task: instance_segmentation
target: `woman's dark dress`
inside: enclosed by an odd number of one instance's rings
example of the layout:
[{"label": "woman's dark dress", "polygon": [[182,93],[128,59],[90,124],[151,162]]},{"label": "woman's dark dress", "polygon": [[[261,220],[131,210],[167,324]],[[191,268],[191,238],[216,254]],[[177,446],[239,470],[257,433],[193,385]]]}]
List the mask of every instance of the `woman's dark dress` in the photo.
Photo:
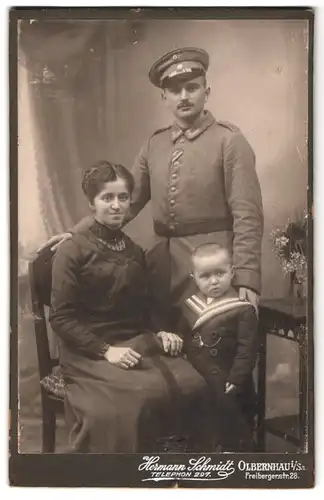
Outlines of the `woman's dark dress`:
[{"label": "woman's dark dress", "polygon": [[[58,249],[53,261],[52,290],[50,324],[60,340],[60,360],[66,385],[66,413],[71,426],[70,442],[73,452],[112,453],[131,453],[141,450],[140,443],[146,442],[148,447],[152,446],[157,435],[177,423],[184,431],[184,414],[198,430],[203,426],[206,383],[202,377],[185,359],[164,354],[161,343],[150,329],[147,306],[145,261],[142,249],[120,232],[113,232],[95,221],[92,226],[63,243]],[[125,370],[110,363],[103,357],[108,345],[131,347],[142,355],[142,361],[134,368]],[[107,248],[107,242],[125,240],[126,246],[121,252]]]}]

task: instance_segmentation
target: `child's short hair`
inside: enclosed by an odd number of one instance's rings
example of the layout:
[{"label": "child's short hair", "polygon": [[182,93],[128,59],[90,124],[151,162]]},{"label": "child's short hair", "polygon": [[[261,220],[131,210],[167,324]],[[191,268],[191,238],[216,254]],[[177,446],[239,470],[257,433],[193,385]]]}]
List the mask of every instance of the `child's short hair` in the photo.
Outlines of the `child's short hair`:
[{"label": "child's short hair", "polygon": [[191,258],[192,260],[196,257],[203,257],[212,255],[217,253],[223,251],[227,253],[230,261],[232,260],[232,255],[231,251],[227,248],[217,243],[209,242],[208,243],[204,243],[198,246],[193,250]]}]

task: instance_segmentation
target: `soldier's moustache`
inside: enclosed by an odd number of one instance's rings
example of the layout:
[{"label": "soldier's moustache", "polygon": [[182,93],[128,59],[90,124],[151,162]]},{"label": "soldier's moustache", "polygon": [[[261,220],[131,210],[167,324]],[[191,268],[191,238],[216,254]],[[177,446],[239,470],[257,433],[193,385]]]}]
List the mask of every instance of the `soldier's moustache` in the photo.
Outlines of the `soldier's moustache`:
[{"label": "soldier's moustache", "polygon": [[178,108],[188,107],[192,107],[192,104],[190,102],[186,101],[182,101],[178,106]]}]

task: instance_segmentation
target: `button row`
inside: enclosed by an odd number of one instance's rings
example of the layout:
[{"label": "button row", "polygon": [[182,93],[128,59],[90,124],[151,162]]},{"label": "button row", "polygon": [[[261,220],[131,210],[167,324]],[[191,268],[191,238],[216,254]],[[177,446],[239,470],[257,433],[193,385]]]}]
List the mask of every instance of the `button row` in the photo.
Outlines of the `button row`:
[{"label": "button row", "polygon": [[[170,192],[174,195],[176,193],[177,189],[177,187],[173,184],[175,184],[178,177],[178,173],[177,172],[183,155],[183,151],[182,149],[178,149],[173,152],[171,163],[171,176],[172,184],[170,188]],[[169,203],[172,208],[175,204],[175,199],[171,197]],[[172,212],[171,211],[170,215],[174,220],[175,214],[176,213]],[[170,227],[171,230],[174,230],[175,228],[174,224],[171,224]],[[183,138],[184,137],[180,138],[180,142],[184,142]]]}]

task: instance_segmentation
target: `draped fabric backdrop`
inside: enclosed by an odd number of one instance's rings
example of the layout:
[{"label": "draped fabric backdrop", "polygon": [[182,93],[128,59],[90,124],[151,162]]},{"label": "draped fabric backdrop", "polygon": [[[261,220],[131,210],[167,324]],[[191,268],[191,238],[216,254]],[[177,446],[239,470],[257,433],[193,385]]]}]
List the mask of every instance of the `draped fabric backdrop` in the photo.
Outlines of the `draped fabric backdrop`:
[{"label": "draped fabric backdrop", "polygon": [[[157,129],[170,124],[170,116],[159,96],[159,91],[150,84],[147,75],[150,66],[162,53],[184,45],[200,46],[209,52],[211,61],[208,77],[211,93],[207,108],[219,119],[231,121],[240,127],[256,152],[257,168],[263,195],[265,218],[265,231],[263,247],[263,295],[279,297],[285,293],[285,282],[281,268],[271,249],[270,232],[275,226],[283,224],[305,208],[307,192],[307,83],[308,31],[307,21],[273,20],[227,20],[209,21],[153,20],[140,21],[120,20],[99,21],[55,20],[21,22],[20,29],[18,74],[19,78],[19,234],[21,274],[26,274],[26,259],[51,235],[67,229],[89,211],[80,186],[83,170],[103,157],[130,167],[143,142]],[[269,381],[267,406],[272,415],[279,410],[288,413],[294,410],[298,393],[297,353],[280,340],[269,345]],[[22,280],[20,303],[20,394],[21,412],[27,415],[39,415],[39,392],[34,333],[29,311],[28,282]],[[152,234],[149,205],[126,230],[144,247]]]},{"label": "draped fabric backdrop", "polygon": [[105,140],[107,133],[105,122],[105,72],[107,39],[102,24],[79,22],[75,23],[49,22],[24,22],[21,27],[20,38],[21,56],[20,63],[26,66],[28,73],[28,80],[32,110],[36,121],[36,141],[38,182],[40,187],[42,218],[46,226],[47,235],[55,234],[71,226],[85,211],[85,204],[80,192],[80,184],[83,170],[99,157],[105,157]]},{"label": "draped fabric backdrop", "polygon": [[[132,44],[136,39],[139,29],[136,22],[122,21],[118,23],[94,21],[21,21],[19,27],[18,84],[18,158],[19,178],[18,182],[19,200],[18,220],[19,246],[19,342],[20,404],[21,414],[31,416],[39,414],[39,392],[35,341],[30,310],[30,302],[27,269],[28,261],[35,253],[38,247],[51,236],[68,229],[89,212],[87,202],[81,190],[82,172],[97,160],[110,157],[110,146],[115,139],[113,116],[115,108],[111,106],[111,117],[107,102],[107,76],[114,68],[114,53],[128,44]],[[110,93],[110,106],[114,96]]]},{"label": "draped fabric backdrop", "polygon": [[20,214],[20,243],[34,250],[45,238],[69,228],[87,213],[87,203],[81,191],[80,186],[83,171],[97,160],[110,157],[110,145],[115,136],[114,129],[115,106],[111,99],[108,107],[107,100],[107,82],[108,70],[113,75],[115,54],[126,45],[136,42],[141,27],[135,22],[121,20],[117,24],[112,21],[48,21],[21,21],[19,32],[19,57],[18,70],[19,90],[26,86],[26,91],[19,101],[20,142],[27,142],[26,133],[27,124],[21,111],[29,107],[30,131],[29,143],[34,142],[33,157],[26,158],[25,151],[20,150],[20,203],[22,207],[28,186],[25,182],[27,178],[30,185],[37,178],[38,188],[32,192],[39,198],[39,213],[33,215],[39,218],[34,224],[45,229],[30,241],[30,234],[25,234],[32,213],[23,209]]}]

